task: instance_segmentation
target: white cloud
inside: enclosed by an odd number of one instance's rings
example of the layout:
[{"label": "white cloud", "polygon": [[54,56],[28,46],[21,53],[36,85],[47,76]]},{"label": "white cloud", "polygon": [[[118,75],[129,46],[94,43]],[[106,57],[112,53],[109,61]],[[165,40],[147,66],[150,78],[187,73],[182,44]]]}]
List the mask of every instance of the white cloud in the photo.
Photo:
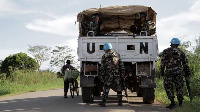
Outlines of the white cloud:
[{"label": "white cloud", "polygon": [[76,24],[75,26],[76,16],[74,16],[74,13],[73,15],[69,15],[57,18],[53,20],[38,19],[31,23],[26,24],[26,28],[37,31],[49,33],[61,35],[66,36],[72,36],[70,37],[74,36],[77,37],[78,35],[78,28]]},{"label": "white cloud", "polygon": [[3,15],[7,13],[14,13],[18,11],[18,8],[16,4],[12,2],[11,2],[8,0],[0,0],[0,15]]},{"label": "white cloud", "polygon": [[165,48],[170,45],[170,41],[173,37],[177,37],[181,39],[181,41],[193,41],[195,37],[195,36],[199,35],[200,31],[200,26],[199,28],[200,22],[200,1],[196,1],[193,5],[188,11],[178,14],[177,15],[162,19],[157,22],[157,31],[159,43],[159,48],[161,52],[164,48]]},{"label": "white cloud", "polygon": [[189,9],[195,12],[200,12],[200,6],[199,8],[200,4],[200,1],[196,1],[192,7]]},{"label": "white cloud", "polygon": [[[10,15],[17,14],[25,14],[34,13],[38,13],[45,14],[45,12],[34,10],[22,9],[25,7],[18,6],[20,5],[16,3],[9,0],[0,0],[0,16]],[[47,13],[46,15],[48,15]]]}]

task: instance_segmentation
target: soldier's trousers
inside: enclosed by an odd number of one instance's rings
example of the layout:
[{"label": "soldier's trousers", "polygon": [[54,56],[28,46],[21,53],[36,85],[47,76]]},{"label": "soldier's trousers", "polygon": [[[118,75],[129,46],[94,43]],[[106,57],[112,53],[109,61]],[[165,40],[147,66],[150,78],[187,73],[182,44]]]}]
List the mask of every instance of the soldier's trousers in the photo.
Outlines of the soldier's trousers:
[{"label": "soldier's trousers", "polygon": [[174,96],[173,84],[175,84],[175,86],[177,94],[177,99],[180,101],[184,100],[183,99],[183,77],[182,72],[175,72],[167,71],[164,78],[164,85],[168,98],[168,99],[172,99],[176,98]]},{"label": "soldier's trousers", "polygon": [[111,77],[110,76],[106,82],[104,82],[103,97],[103,99],[105,102],[108,96],[111,85],[112,84],[114,84],[116,89],[117,89],[117,94],[119,102],[121,99],[122,101],[122,93],[121,78],[119,77],[112,77],[114,78]]}]

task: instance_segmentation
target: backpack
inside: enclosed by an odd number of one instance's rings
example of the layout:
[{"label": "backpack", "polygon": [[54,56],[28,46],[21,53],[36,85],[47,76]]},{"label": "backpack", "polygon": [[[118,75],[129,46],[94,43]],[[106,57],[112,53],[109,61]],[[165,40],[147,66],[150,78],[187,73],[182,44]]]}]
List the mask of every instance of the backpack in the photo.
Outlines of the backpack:
[{"label": "backpack", "polygon": [[168,61],[168,62],[173,64],[174,65],[181,65],[181,55],[179,49],[175,48],[173,49],[171,48],[167,50],[167,54],[166,58]]},{"label": "backpack", "polygon": [[110,56],[108,57],[108,61],[111,66],[113,67],[117,67],[119,63],[119,57],[116,53],[112,52]]}]

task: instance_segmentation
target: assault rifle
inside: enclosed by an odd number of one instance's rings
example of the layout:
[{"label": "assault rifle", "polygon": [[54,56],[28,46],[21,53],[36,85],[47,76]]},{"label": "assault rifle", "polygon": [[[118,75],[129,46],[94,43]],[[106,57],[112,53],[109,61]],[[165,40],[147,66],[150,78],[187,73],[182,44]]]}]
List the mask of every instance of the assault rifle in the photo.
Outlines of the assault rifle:
[{"label": "assault rifle", "polygon": [[189,79],[185,78],[187,89],[189,94],[190,100],[191,104],[193,99],[191,92],[190,83]]},{"label": "assault rifle", "polygon": [[127,99],[128,101],[128,97],[127,88],[125,84],[125,78],[123,78],[122,74],[120,74],[121,80],[122,85],[125,92],[125,96]]}]

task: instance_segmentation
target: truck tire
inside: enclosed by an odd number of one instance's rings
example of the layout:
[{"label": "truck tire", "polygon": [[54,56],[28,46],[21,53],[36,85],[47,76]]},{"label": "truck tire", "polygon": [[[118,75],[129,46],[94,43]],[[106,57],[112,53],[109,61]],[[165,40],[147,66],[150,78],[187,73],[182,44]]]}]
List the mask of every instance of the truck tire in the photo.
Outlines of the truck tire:
[{"label": "truck tire", "polygon": [[100,96],[101,94],[101,92],[100,92],[98,87],[94,87],[94,96]]},{"label": "truck tire", "polygon": [[94,88],[92,87],[82,87],[82,99],[83,103],[89,103],[93,102],[94,98],[93,92]]},{"label": "truck tire", "polygon": [[136,94],[137,92],[137,97],[142,97],[143,96],[143,92],[142,88],[138,87],[137,90]]},{"label": "truck tire", "polygon": [[147,104],[151,104],[154,103],[155,95],[155,89],[153,88],[146,88],[144,89],[143,90],[143,103]]}]

